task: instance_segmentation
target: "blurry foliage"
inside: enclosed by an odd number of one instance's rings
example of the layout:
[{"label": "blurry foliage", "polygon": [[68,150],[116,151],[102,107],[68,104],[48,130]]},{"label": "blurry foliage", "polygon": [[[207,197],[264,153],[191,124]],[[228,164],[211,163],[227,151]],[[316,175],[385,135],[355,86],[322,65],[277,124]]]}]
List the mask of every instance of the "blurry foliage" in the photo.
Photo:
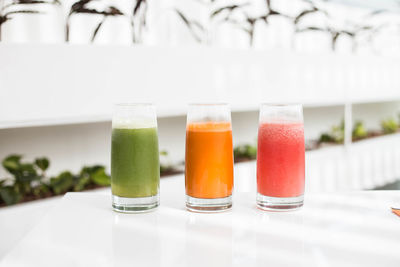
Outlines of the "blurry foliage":
[{"label": "blurry foliage", "polygon": [[[248,4],[247,3],[240,5],[234,6],[234,9],[230,6],[224,7],[229,12],[222,21],[230,22],[232,24],[237,26],[247,33],[249,37],[249,44],[253,46],[254,35],[257,22],[262,22],[268,25],[269,23],[269,18],[274,16],[279,17],[285,18],[289,20],[293,19],[289,16],[284,14],[272,8],[271,0],[265,0],[266,8],[262,14],[262,15],[255,16],[249,15],[245,8]],[[239,10],[243,19],[238,21],[232,18],[232,13],[237,11],[235,10]]]},{"label": "blurry foliage", "polygon": [[[358,37],[362,34],[368,36],[367,40],[371,43],[374,35],[388,25],[384,24],[373,27],[369,24],[373,17],[386,11],[383,10],[375,10],[368,14],[362,22],[362,25],[348,22],[344,25],[336,27],[330,26],[329,23],[323,27],[312,25],[301,27],[302,23],[309,15],[320,14],[328,21],[332,19],[331,15],[321,5],[318,1],[310,0],[301,1],[306,4],[304,9],[295,14],[289,15],[274,9],[274,3],[279,1],[265,0],[265,8],[260,14],[255,16],[250,14],[248,7],[252,5],[251,1],[233,4],[230,2],[226,3],[218,0],[202,1],[203,5],[207,5],[211,13],[208,18],[210,22],[215,21],[219,23],[228,23],[246,32],[249,37],[249,42],[251,46],[253,43],[256,25],[260,22],[269,25],[269,18],[274,16],[286,19],[293,25],[294,33],[313,32],[321,32],[326,34],[331,38],[331,49],[335,51],[337,42],[341,36],[346,36],[350,38],[352,42],[352,50],[355,51],[358,45]],[[198,42],[204,42],[207,35],[206,27],[196,20],[186,15],[179,9],[174,9],[182,20],[190,32],[193,38]],[[224,3],[216,7],[216,4]]]},{"label": "blurry foliage", "polygon": [[[370,22],[374,17],[387,11],[381,9],[373,10],[365,16],[361,23],[354,23],[346,21],[345,25],[337,26],[333,26],[328,23],[324,26],[312,25],[302,26],[309,16],[315,14],[321,14],[326,21],[332,20],[332,14],[328,13],[321,1],[307,0],[301,0],[305,4],[303,9],[294,14],[289,15],[276,9],[275,4],[279,0],[264,0],[265,4],[257,15],[252,14],[253,2],[249,0],[242,2],[215,0],[197,0],[197,2],[207,6],[210,11],[208,18],[208,22],[202,22],[185,14],[180,7],[174,7],[173,10],[185,25],[188,30],[195,41],[202,43],[208,41],[209,33],[206,25],[216,22],[217,24],[228,23],[237,28],[243,31],[248,35],[250,45],[253,44],[256,26],[259,22],[268,25],[271,17],[277,17],[284,18],[293,25],[294,33],[313,32],[320,32],[328,35],[331,40],[331,44],[332,50],[335,50],[338,41],[340,37],[345,36],[351,39],[354,52],[357,48],[359,40],[358,36],[367,36],[367,42],[372,43],[373,39],[381,30],[390,25],[387,22],[380,25],[371,26]],[[142,31],[147,25],[146,19],[148,7],[148,0],[135,0],[131,12],[122,12],[116,5],[105,2],[106,6],[98,9],[91,6],[96,3],[101,2],[96,0],[74,0],[66,17],[65,34],[65,40],[68,42],[70,38],[70,20],[73,15],[80,14],[92,14],[100,16],[99,20],[91,35],[91,41],[93,43],[107,18],[119,16],[129,18],[132,30],[132,40],[134,44],[142,41]],[[10,4],[4,4],[0,11],[0,40],[1,38],[1,25],[18,14],[28,14],[43,13],[32,7],[41,4],[61,5],[61,0],[10,0]],[[118,3],[118,1],[110,1],[114,3]]]},{"label": "blurry foliage", "polygon": [[12,19],[15,15],[22,14],[36,14],[43,13],[33,8],[39,5],[47,4],[54,5],[61,5],[60,1],[58,0],[12,0],[11,2],[1,5],[1,0],[0,1],[0,41],[1,39],[1,26],[8,21]]},{"label": "blurry foliage", "polygon": [[343,144],[344,140],[344,120],[342,120],[340,124],[332,126],[331,130],[332,131],[321,134],[320,138],[319,139],[319,143],[332,143]]},{"label": "blurry foliage", "polygon": [[356,40],[359,35],[367,31],[371,31],[375,29],[374,28],[370,26],[365,26],[353,25],[352,29],[350,30],[344,30],[338,29],[334,27],[328,26],[322,28],[320,27],[314,27],[314,26],[298,29],[296,29],[296,33],[298,33],[310,31],[317,31],[321,32],[328,33],[331,39],[331,47],[333,51],[336,50],[336,45],[339,38],[339,37],[343,36],[347,36],[351,39],[353,44],[352,47],[353,52],[356,50],[357,46]]},{"label": "blurry foliage", "polygon": [[92,34],[91,41],[92,42],[94,41],[100,29],[104,23],[107,18],[111,16],[124,16],[124,15],[119,9],[112,5],[108,6],[102,10],[98,10],[93,8],[88,7],[88,3],[89,4],[96,1],[94,0],[79,0],[74,3],[71,7],[69,13],[67,17],[66,26],[66,38],[65,36],[66,41],[69,41],[70,27],[70,19],[72,15],[77,14],[92,14],[101,15],[102,17],[101,21],[98,23],[94,30]]},{"label": "blurry foliage", "polygon": [[[246,8],[251,5],[251,1],[238,4],[234,4],[230,3],[222,6],[214,7],[214,4],[220,2],[217,0],[211,0],[202,4],[208,5],[211,12],[208,18],[210,22],[217,21],[220,23],[228,23],[242,30],[248,34],[250,46],[253,43],[255,27],[257,23],[261,21],[268,25],[270,16],[279,16],[290,19],[288,16],[277,11],[272,8],[270,0],[266,0],[266,8],[262,15],[254,16],[249,14]],[[192,19],[187,16],[179,9],[174,9],[180,19],[184,22],[190,33],[195,40],[200,43],[206,41],[208,35],[206,27],[196,20]],[[239,16],[234,16],[235,14],[239,14]]]},{"label": "blurry foliage", "polygon": [[206,33],[205,28],[198,21],[189,19],[184,13],[177,9],[175,9],[175,11],[180,19],[181,19],[188,29],[190,33],[195,40],[200,43],[204,41]]},{"label": "blurry foliage", "polygon": [[[345,124],[343,119],[340,124],[332,126],[331,131],[329,132],[322,133],[319,139],[319,143],[331,143],[342,144],[344,143],[345,129]],[[353,127],[352,134],[352,139],[355,140],[359,140],[367,137],[368,133],[363,122],[361,121],[356,121]]]},{"label": "blurry foliage", "polygon": [[88,6],[93,3],[97,0],[80,0],[73,3],[71,7],[66,19],[65,40],[68,42],[70,38],[70,20],[73,15],[78,14],[91,14],[98,15],[102,17],[93,31],[91,38],[91,42],[95,42],[94,41],[100,30],[107,18],[121,16],[130,18],[131,27],[132,29],[132,41],[135,43],[141,41],[141,33],[142,29],[146,26],[147,0],[136,0],[131,15],[123,13],[120,9],[113,5],[109,5],[104,8],[100,10]]},{"label": "blurry foliage", "polygon": [[142,31],[146,26],[147,24],[146,17],[148,6],[147,0],[136,0],[132,13],[131,18],[132,35],[132,39],[133,43],[138,43],[142,41]]},{"label": "blurry foliage", "polygon": [[[80,191],[93,188],[106,186],[110,186],[110,177],[105,171],[105,167],[100,165],[88,166],[83,167],[78,174],[74,174],[69,171],[65,171],[53,177],[46,176],[46,171],[50,164],[49,160],[45,157],[37,158],[32,162],[21,162],[22,156],[17,154],[13,154],[5,158],[2,162],[2,166],[12,177],[0,179],[0,205],[12,205],[23,201],[27,201],[51,196],[63,194],[70,191]],[[319,144],[326,143],[344,144],[344,119],[340,124],[332,126],[331,130],[322,134],[318,141]],[[244,144],[234,148],[234,155],[235,161],[252,160],[256,159],[257,149],[256,145]],[[352,140],[359,140],[378,135],[379,133],[367,131],[362,121],[356,121],[352,131]],[[400,112],[397,121],[393,118],[389,118],[381,121],[382,134],[389,134],[398,132],[400,128]],[[160,171],[161,175],[167,175],[181,172],[177,167],[170,164],[160,164]],[[164,158],[168,157],[168,151],[160,151],[160,158]],[[311,149],[318,148],[318,144],[317,146]]]},{"label": "blurry foliage", "polygon": [[356,123],[354,125],[352,133],[352,138],[353,140],[357,140],[365,138],[368,136],[368,133],[363,122],[361,121],[356,121]]},{"label": "blurry foliage", "polygon": [[41,158],[37,158],[32,162],[21,162],[22,155],[11,155],[2,160],[2,165],[12,177],[0,179],[0,204],[12,205],[20,202],[56,195],[63,194],[69,191],[80,191],[91,188],[110,185],[110,176],[106,174],[104,166],[97,165],[93,166],[85,167],[77,174],[73,174],[69,171],[65,171],[54,177],[48,178],[45,173],[50,164],[49,160],[45,157]]},{"label": "blurry foliage", "polygon": [[385,120],[382,120],[381,123],[381,127],[384,134],[389,134],[397,132],[399,127],[398,122],[393,118],[389,118]]},{"label": "blurry foliage", "polygon": [[257,147],[254,145],[247,144],[243,145],[240,145],[235,147],[234,150],[234,155],[235,161],[246,159],[251,160],[256,159],[257,151]]},{"label": "blurry foliage", "polygon": [[[381,121],[381,131],[368,131],[362,121],[356,121],[353,127],[352,134],[352,140],[356,141],[377,136],[384,134],[389,134],[398,132],[400,128],[400,114],[397,116],[399,117],[397,122],[394,118],[390,118]],[[319,144],[326,143],[330,143],[343,144],[344,140],[344,123],[343,119],[340,125],[336,125],[332,127],[330,132],[326,132],[321,135],[318,141]]]},{"label": "blurry foliage", "polygon": [[[49,161],[46,157],[37,158],[32,162],[23,162],[21,155],[14,154],[7,157],[2,161],[2,166],[12,177],[0,178],[0,206],[17,204],[18,203],[52,196],[61,195],[67,192],[76,192],[101,187],[110,186],[110,176],[105,171],[105,167],[101,165],[85,166],[81,169],[79,173],[75,174],[69,171],[64,171],[57,175],[50,177],[45,174],[50,165]],[[166,175],[179,173],[183,172],[176,167],[170,164],[160,164],[160,171],[161,175]],[[160,151],[160,157],[168,157],[168,151]]]}]

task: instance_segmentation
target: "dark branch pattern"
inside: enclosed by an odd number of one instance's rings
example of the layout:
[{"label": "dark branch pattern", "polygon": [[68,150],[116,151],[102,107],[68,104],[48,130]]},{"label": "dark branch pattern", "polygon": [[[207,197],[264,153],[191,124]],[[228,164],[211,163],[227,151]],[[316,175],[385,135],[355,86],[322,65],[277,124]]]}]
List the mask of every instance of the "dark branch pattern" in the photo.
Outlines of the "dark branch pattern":
[{"label": "dark branch pattern", "polygon": [[[91,42],[94,42],[97,35],[108,17],[117,16],[129,16],[132,30],[132,41],[135,43],[139,41],[141,33],[142,28],[146,26],[147,0],[137,0],[134,5],[131,16],[125,14],[115,6],[109,6],[103,10],[98,10],[94,8],[89,8],[87,5],[96,0],[79,0],[72,5],[69,13],[67,17],[66,28],[65,32],[66,36],[65,38],[67,42],[69,41],[70,25],[70,20],[73,15],[78,14],[92,14],[104,16],[101,20],[97,25],[92,33]],[[138,18],[138,26],[139,30],[138,33],[135,33],[135,19]]]},{"label": "dark branch pattern", "polygon": [[[354,50],[357,45],[357,37],[362,33],[367,33],[367,38],[370,43],[375,34],[389,24],[384,24],[374,27],[370,26],[350,25],[349,29],[341,29],[330,26],[322,27],[315,26],[301,27],[301,21],[310,15],[318,13],[324,15],[328,19],[330,14],[314,3],[314,0],[302,0],[309,6],[297,14],[289,16],[273,8],[272,0],[265,0],[265,9],[263,15],[253,16],[248,14],[246,7],[251,5],[251,0],[248,2],[237,4],[229,4],[224,6],[220,6],[211,11],[209,15],[210,22],[214,20],[220,23],[229,23],[240,29],[248,34],[250,45],[254,44],[253,43],[255,29],[258,22],[263,22],[268,25],[269,19],[274,16],[288,19],[294,25],[294,34],[309,31],[315,31],[327,33],[330,37],[332,50],[335,50],[338,40],[342,36],[347,36],[351,38]],[[78,14],[93,14],[103,16],[96,26],[91,36],[91,42],[94,42],[97,36],[108,17],[117,16],[129,16],[131,21],[132,35],[132,41],[135,43],[141,41],[142,30],[146,27],[146,15],[148,7],[148,0],[136,0],[130,15],[126,15],[116,7],[111,5],[102,10],[87,6],[97,0],[77,0],[71,7],[67,18],[65,36],[66,41],[69,41],[70,25],[70,20],[73,15]],[[55,5],[61,5],[60,0],[14,0],[0,8],[0,41],[1,39],[1,26],[18,14],[37,14],[41,12],[32,8],[36,5],[48,4]],[[192,37],[198,42],[205,42],[209,30],[199,22],[186,16],[183,12],[178,9],[174,9],[175,12],[188,29]],[[367,21],[377,15],[387,12],[385,9],[378,9],[366,15],[363,20]],[[200,3],[211,7],[219,0],[195,0]]]},{"label": "dark branch pattern", "polygon": [[205,28],[198,22],[194,20],[189,20],[180,10],[176,9],[175,10],[175,11],[187,27],[189,30],[189,31],[195,40],[200,43],[201,42],[203,41],[203,38],[196,33],[196,29],[201,32],[199,33],[205,35]]},{"label": "dark branch pattern", "polygon": [[357,46],[356,41],[356,37],[361,33],[367,31],[371,31],[373,28],[370,26],[357,26],[350,30],[338,30],[332,27],[321,28],[317,27],[307,27],[303,29],[297,29],[296,32],[318,31],[321,32],[329,33],[331,38],[331,44],[332,50],[336,50],[337,40],[338,42],[339,37],[348,35],[347,36],[351,38],[353,45],[353,51],[355,50]]},{"label": "dark branch pattern", "polygon": [[301,20],[308,15],[311,14],[319,12],[324,12],[315,7],[310,8],[312,9],[305,10],[301,12],[301,13],[294,17],[294,19],[293,23],[296,25],[298,25]]},{"label": "dark branch pattern", "polygon": [[142,6],[146,4],[146,0],[137,0],[136,4],[135,4],[133,12],[133,16],[137,15],[139,10],[140,10],[141,6]]},{"label": "dark branch pattern", "polygon": [[[248,34],[249,40],[250,45],[254,44],[253,43],[255,27],[258,21],[262,21],[268,24],[269,22],[269,18],[273,16],[277,16],[287,18],[289,19],[289,16],[279,12],[272,8],[270,0],[266,0],[266,10],[264,15],[254,17],[249,15],[243,8],[250,4],[246,3],[241,5],[231,5],[219,8],[212,13],[210,17],[211,19],[220,14],[224,12],[226,15],[222,21],[228,22],[232,24],[237,26]],[[245,19],[241,22],[236,20],[232,18],[232,13],[237,11],[237,10],[241,12]]]},{"label": "dark branch pattern", "polygon": [[105,21],[107,17],[105,16],[104,16],[100,23],[97,25],[93,33],[91,38],[91,42],[95,42],[94,41],[96,37],[98,32]]},{"label": "dark branch pattern", "polygon": [[5,5],[1,8],[1,12],[2,12],[11,7],[21,5],[36,5],[40,4],[61,5],[61,2],[58,0],[49,1],[43,0],[15,0],[10,3],[6,5]]},{"label": "dark branch pattern", "polygon": [[215,10],[211,13],[210,18],[212,19],[218,15],[224,12],[224,11],[228,11],[228,16],[234,11],[238,9],[240,9],[244,7],[249,5],[251,3],[243,3],[245,4],[237,5],[230,5],[221,7]]},{"label": "dark branch pattern", "polygon": [[[147,22],[146,21],[147,9],[148,7],[147,0],[136,0],[136,4],[134,6],[131,18],[132,35],[132,39],[133,43],[135,43],[140,42],[141,38],[142,31],[146,26]],[[135,31],[135,20],[137,20],[138,26],[138,32]]]},{"label": "dark branch pattern", "polygon": [[[31,6],[35,6],[43,4],[57,5],[61,5],[61,3],[57,0],[48,1],[44,0],[15,0],[8,4],[3,6],[0,10],[0,41],[1,39],[1,28],[3,24],[12,19],[13,15],[20,14],[35,14],[44,13],[34,9],[26,8],[25,7],[27,5]],[[19,9],[10,11],[8,10],[13,7],[19,8],[22,4],[24,7],[23,9]]]},{"label": "dark branch pattern", "polygon": [[69,41],[70,23],[70,19],[72,15],[77,14],[91,14],[102,15],[103,17],[101,21],[97,24],[96,28],[95,28],[91,38],[91,42],[95,42],[94,41],[100,29],[104,23],[107,17],[112,16],[124,16],[123,12],[122,12],[117,8],[114,6],[109,6],[105,9],[101,11],[98,10],[93,8],[88,8],[87,5],[94,0],[81,0],[77,2],[76,2],[72,5],[69,13],[67,18],[66,29],[66,41]]}]

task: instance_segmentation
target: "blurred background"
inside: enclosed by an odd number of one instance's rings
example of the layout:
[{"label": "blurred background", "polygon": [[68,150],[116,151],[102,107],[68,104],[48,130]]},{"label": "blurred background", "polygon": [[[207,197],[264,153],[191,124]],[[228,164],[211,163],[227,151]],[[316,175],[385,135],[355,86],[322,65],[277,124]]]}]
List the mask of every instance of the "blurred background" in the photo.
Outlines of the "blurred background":
[{"label": "blurred background", "polygon": [[[232,110],[235,146],[241,146],[243,157],[256,144],[259,102],[300,102],[304,104],[308,160],[307,168],[308,190],[368,189],[394,182],[400,175],[400,152],[396,135],[381,136],[386,133],[396,133],[400,117],[400,1],[390,0],[381,1],[255,0],[119,0],[1,0],[0,27],[1,32],[0,57],[0,158],[13,154],[22,154],[27,159],[44,156],[52,160],[48,173],[55,174],[67,169],[76,170],[87,164],[102,164],[108,168],[110,153],[110,124],[113,102],[152,102],[157,104],[159,119],[160,145],[168,165],[180,165],[184,157],[185,124],[186,104],[192,102],[230,102]],[[3,169],[1,177],[7,175]]]},{"label": "blurred background", "polygon": [[4,159],[0,174],[0,206],[81,190],[106,186],[109,172],[112,105],[119,102],[152,102],[157,105],[162,171],[164,175],[182,172],[184,155],[186,114],[187,104],[193,102],[227,102],[231,104],[235,152],[235,182],[235,191],[248,191],[255,186],[255,162],[259,104],[263,102],[301,102],[304,106],[306,145],[306,192],[324,192],[371,189],[397,189],[400,174],[400,0],[133,0],[0,0],[0,158]]}]

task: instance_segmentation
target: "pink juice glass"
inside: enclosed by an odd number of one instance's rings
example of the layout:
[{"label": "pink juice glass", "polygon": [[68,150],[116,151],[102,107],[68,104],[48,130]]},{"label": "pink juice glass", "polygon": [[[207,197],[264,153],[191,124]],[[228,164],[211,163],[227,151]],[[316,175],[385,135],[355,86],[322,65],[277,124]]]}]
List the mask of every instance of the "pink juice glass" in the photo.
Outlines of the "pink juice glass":
[{"label": "pink juice glass", "polygon": [[304,132],[302,106],[299,104],[276,105],[272,104],[262,104],[260,111],[260,118],[258,136],[257,167],[257,207],[264,210],[290,210],[298,208],[303,205],[305,174],[305,157]]}]

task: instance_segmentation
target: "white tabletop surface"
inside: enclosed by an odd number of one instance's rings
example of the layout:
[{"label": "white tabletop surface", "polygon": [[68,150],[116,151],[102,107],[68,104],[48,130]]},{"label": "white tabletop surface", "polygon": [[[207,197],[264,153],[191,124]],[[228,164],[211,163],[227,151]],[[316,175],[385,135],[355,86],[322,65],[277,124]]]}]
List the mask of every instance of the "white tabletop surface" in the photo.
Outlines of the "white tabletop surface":
[{"label": "white tabletop surface", "polygon": [[236,193],[232,211],[216,214],[202,214],[187,212],[184,207],[184,199],[183,176],[163,179],[161,186],[161,205],[156,211],[143,214],[122,214],[111,211],[110,192],[82,193],[68,193],[3,259],[0,265],[9,267],[18,266],[86,266],[175,266],[205,267],[212,266],[273,266],[375,266],[396,267],[400,266],[400,218],[390,212],[390,206],[400,206],[400,192],[392,191],[382,191],[316,195],[306,195],[305,205],[301,210],[292,212],[265,212],[255,209],[255,193]]}]

